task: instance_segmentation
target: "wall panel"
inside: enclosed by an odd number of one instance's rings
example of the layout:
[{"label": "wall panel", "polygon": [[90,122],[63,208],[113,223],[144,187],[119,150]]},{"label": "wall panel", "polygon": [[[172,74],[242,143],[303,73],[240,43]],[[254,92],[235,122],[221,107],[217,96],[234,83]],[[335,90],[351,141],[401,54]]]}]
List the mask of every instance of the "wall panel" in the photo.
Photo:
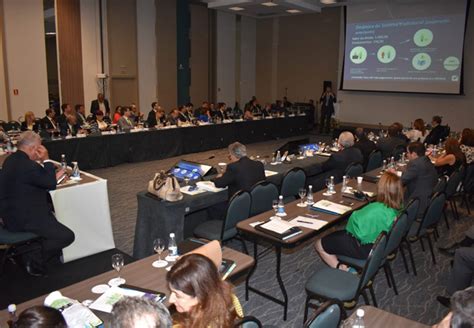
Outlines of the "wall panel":
[{"label": "wall panel", "polygon": [[191,72],[191,76],[190,95],[191,101],[195,106],[199,106],[202,102],[209,99],[209,33],[209,11],[205,6],[199,5],[190,5],[191,19],[191,31],[190,35],[191,43],[191,56],[190,60]]},{"label": "wall panel", "polygon": [[236,100],[236,94],[235,90],[236,86],[235,68],[236,52],[236,19],[235,14],[217,11],[216,36],[216,89],[217,102],[224,102],[233,107],[233,105]]}]

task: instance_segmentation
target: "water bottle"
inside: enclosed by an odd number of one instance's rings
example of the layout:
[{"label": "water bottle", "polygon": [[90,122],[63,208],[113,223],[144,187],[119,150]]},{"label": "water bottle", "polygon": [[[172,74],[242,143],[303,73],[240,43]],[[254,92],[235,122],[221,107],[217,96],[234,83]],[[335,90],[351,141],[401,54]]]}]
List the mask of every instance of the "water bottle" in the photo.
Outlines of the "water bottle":
[{"label": "water bottle", "polygon": [[387,168],[387,161],[385,160],[383,160],[382,169],[382,171],[385,171]]},{"label": "water bottle", "polygon": [[440,149],[444,148],[443,147],[442,139],[439,139],[438,148]]},{"label": "water bottle", "polygon": [[344,193],[346,191],[347,187],[347,183],[348,177],[344,175],[343,178],[341,190],[341,193]]},{"label": "water bottle", "polygon": [[76,161],[72,162],[73,166],[72,175],[73,178],[80,178],[80,171],[78,166],[78,162],[74,162]]},{"label": "water bottle", "polygon": [[308,185],[307,199],[306,201],[307,205],[311,205],[314,204],[312,188],[312,185]]},{"label": "water bottle", "polygon": [[67,169],[67,165],[66,158],[65,154],[62,154],[61,157],[61,168],[63,169]]},{"label": "water bottle", "polygon": [[276,162],[281,162],[281,155],[280,151],[278,151],[276,157]]},{"label": "water bottle", "polygon": [[14,148],[13,145],[13,143],[11,137],[9,137],[7,143],[7,151],[8,153],[12,153]]},{"label": "water bottle", "polygon": [[364,317],[365,312],[364,311],[363,309],[358,309],[356,312],[356,317],[352,325],[352,328],[365,328]]},{"label": "water bottle", "polygon": [[178,249],[177,244],[175,239],[175,235],[174,233],[170,233],[169,236],[169,241],[168,246],[169,256],[172,257],[177,257],[178,255]]},{"label": "water bottle", "polygon": [[283,197],[281,194],[279,197],[279,199],[277,211],[277,216],[284,216],[286,215],[284,206]]},{"label": "water bottle", "polygon": [[401,156],[400,161],[401,164],[405,164],[406,153],[404,151]]},{"label": "water bottle", "polygon": [[18,318],[17,319],[16,312],[16,305],[14,304],[9,304],[7,310],[9,314],[9,319],[7,322],[8,326],[10,327],[14,327],[15,324]]},{"label": "water bottle", "polygon": [[335,191],[334,176],[330,176],[330,184],[328,189],[329,193],[333,194],[337,193]]},{"label": "water bottle", "polygon": [[389,169],[390,168],[395,168],[395,158],[392,156],[390,159]]}]

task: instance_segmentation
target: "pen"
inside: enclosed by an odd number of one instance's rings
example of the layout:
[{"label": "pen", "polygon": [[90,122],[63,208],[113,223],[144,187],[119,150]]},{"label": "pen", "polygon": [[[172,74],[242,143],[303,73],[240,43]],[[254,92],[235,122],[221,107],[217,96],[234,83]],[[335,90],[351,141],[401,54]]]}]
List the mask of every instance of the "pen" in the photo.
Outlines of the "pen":
[{"label": "pen", "polygon": [[312,222],[298,220],[296,221],[300,223],[312,224]]},{"label": "pen", "polygon": [[320,215],[318,215],[307,213],[306,215],[310,217],[315,218],[319,216]]}]

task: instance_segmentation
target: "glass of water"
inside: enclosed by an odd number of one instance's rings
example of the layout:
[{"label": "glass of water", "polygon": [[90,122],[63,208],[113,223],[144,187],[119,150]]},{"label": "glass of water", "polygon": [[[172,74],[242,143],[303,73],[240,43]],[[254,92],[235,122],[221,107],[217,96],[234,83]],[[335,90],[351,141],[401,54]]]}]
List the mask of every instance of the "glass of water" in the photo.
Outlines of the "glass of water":
[{"label": "glass of water", "polygon": [[113,255],[112,255],[111,259],[112,263],[112,267],[117,271],[118,277],[110,280],[109,283],[110,286],[119,286],[125,283],[126,281],[125,279],[121,278],[120,273],[121,270],[124,265],[124,259],[122,254],[118,253]]},{"label": "glass of water", "polygon": [[305,188],[300,188],[298,194],[301,200],[300,205],[298,206],[302,207],[306,205],[304,203],[304,199],[305,197],[307,192]]},{"label": "glass of water", "polygon": [[159,268],[164,267],[169,263],[166,261],[161,259],[161,255],[165,248],[165,242],[163,239],[159,238],[158,238],[154,240],[153,245],[153,249],[158,255],[158,260],[153,262],[152,265],[154,267]]}]

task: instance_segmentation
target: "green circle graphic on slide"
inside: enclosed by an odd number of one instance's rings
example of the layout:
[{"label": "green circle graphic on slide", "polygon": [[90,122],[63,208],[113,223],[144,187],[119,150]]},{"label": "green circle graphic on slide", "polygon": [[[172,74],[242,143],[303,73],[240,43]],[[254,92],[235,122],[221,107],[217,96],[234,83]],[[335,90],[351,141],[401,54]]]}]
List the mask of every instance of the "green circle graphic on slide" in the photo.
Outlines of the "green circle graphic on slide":
[{"label": "green circle graphic on slide", "polygon": [[460,64],[460,62],[458,58],[453,56],[450,56],[445,59],[443,64],[445,69],[448,71],[453,71],[459,68]]},{"label": "green circle graphic on slide", "polygon": [[353,48],[350,53],[350,60],[355,64],[360,64],[364,62],[367,58],[367,52],[365,48],[360,46],[356,46],[358,47]]},{"label": "green circle graphic on slide", "polygon": [[394,47],[390,45],[385,45],[381,47],[380,47],[377,53],[377,57],[380,62],[386,64],[391,62],[395,59],[396,55],[396,51]]},{"label": "green circle graphic on slide", "polygon": [[412,62],[413,67],[417,70],[425,70],[430,67],[431,63],[431,57],[426,53],[418,53],[413,57]]},{"label": "green circle graphic on slide", "polygon": [[429,45],[433,40],[433,34],[431,30],[427,29],[420,29],[414,34],[414,38],[413,39],[415,44],[419,47],[425,47]]}]

